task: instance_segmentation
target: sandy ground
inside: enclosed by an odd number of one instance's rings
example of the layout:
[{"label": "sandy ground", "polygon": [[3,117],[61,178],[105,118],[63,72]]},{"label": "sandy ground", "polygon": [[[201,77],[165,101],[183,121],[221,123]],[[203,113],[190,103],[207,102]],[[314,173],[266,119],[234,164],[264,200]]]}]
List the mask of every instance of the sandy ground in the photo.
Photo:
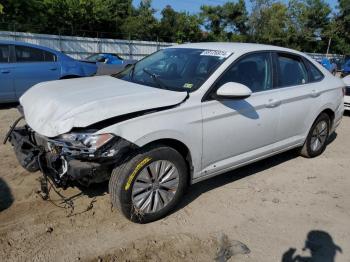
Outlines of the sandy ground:
[{"label": "sandy ground", "polygon": [[[51,197],[52,201],[44,201],[37,194],[39,173],[29,174],[20,167],[9,144],[0,147],[0,261],[215,261],[254,261],[259,262],[270,261],[304,261],[299,259],[312,257],[315,262],[350,261],[350,117],[346,115],[323,156],[313,159],[299,157],[293,152],[288,152],[195,185],[190,188],[183,201],[176,211],[160,221],[144,225],[131,223],[111,207],[106,185],[101,185],[94,189],[87,190],[73,199],[75,210],[63,206],[56,194],[52,190]],[[2,138],[10,123],[18,116],[15,109],[0,111],[0,132]],[[61,192],[66,196],[73,196],[81,192],[77,189],[71,189]]]}]

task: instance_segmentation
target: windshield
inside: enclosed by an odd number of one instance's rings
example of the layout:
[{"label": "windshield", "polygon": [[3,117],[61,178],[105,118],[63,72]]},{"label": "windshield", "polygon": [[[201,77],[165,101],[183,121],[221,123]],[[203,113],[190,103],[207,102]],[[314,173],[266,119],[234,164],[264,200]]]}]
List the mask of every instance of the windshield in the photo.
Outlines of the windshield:
[{"label": "windshield", "polygon": [[220,65],[224,62],[231,53],[224,51],[220,51],[185,48],[169,48],[157,52],[141,60],[120,73],[114,76],[123,80],[137,83],[148,86],[177,91],[193,91],[199,88],[218,67]]}]

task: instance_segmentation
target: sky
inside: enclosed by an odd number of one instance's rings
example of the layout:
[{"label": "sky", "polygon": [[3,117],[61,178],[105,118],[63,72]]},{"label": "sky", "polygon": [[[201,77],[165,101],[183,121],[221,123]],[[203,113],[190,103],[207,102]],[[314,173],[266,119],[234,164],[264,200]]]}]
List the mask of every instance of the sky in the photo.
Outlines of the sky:
[{"label": "sky", "polygon": [[[201,4],[202,5],[220,5],[230,0],[153,0],[152,3],[153,8],[154,8],[158,11],[156,15],[159,19],[160,15],[160,11],[167,5],[171,5],[176,11],[187,11],[191,13],[195,13],[199,12]],[[326,0],[330,5],[334,10],[337,4],[337,0]],[[250,0],[246,0],[247,9],[250,10],[251,6],[251,4]],[[140,0],[133,0],[133,4],[137,6],[140,2]],[[288,2],[287,0],[283,0],[281,1]],[[238,0],[234,1],[235,2]]]}]

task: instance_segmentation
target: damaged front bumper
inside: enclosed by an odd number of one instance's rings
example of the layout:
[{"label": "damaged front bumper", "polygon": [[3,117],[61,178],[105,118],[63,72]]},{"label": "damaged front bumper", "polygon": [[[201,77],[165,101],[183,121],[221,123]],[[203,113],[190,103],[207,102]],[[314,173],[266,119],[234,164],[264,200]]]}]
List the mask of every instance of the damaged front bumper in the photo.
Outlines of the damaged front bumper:
[{"label": "damaged front bumper", "polygon": [[21,127],[12,127],[9,132],[8,136],[5,141],[8,139],[14,148],[16,156],[19,162],[24,168],[30,172],[40,171],[54,183],[58,187],[66,188],[77,184],[87,186],[93,183],[99,183],[108,180],[115,165],[121,162],[132,150],[136,149],[135,145],[121,138],[116,137],[106,145],[95,152],[83,149],[72,148],[61,141],[44,137],[33,131],[28,125]]}]

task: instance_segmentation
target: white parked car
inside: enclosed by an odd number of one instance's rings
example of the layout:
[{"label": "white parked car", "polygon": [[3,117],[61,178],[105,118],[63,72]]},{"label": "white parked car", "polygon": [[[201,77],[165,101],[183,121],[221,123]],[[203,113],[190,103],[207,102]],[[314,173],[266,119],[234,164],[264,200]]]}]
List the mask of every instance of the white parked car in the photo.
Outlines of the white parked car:
[{"label": "white parked car", "polygon": [[293,148],[300,148],[301,155],[308,157],[318,156],[326,149],[328,137],[340,123],[343,113],[343,81],[335,77],[320,65],[302,53],[280,47],[254,44],[224,43],[200,43],[174,46],[157,52],[145,58],[116,76],[103,76],[42,83],[33,87],[20,98],[26,125],[10,129],[9,137],[21,165],[30,171],[40,170],[58,186],[65,187],[78,183],[88,185],[109,180],[109,191],[112,203],[128,218],[137,222],[148,222],[161,218],[170,212],[180,200],[189,185]]},{"label": "white parked car", "polygon": [[346,87],[345,88],[344,105],[344,109],[346,110],[350,110],[350,75],[349,75],[345,77],[344,76],[343,80],[345,84]]}]

